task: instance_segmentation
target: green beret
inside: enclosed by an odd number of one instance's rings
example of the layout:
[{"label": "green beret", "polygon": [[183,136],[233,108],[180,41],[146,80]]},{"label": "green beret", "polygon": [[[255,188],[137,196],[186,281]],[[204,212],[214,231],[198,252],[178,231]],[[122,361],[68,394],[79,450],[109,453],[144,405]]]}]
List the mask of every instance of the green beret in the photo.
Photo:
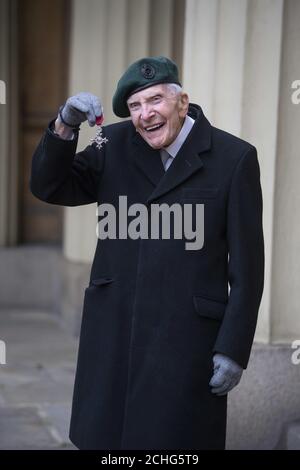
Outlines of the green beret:
[{"label": "green beret", "polygon": [[145,57],[135,62],[127,69],[118,82],[116,91],[113,97],[112,104],[113,110],[116,115],[120,117],[128,117],[130,114],[127,104],[127,100],[129,96],[136,92],[147,88],[157,84],[166,83],[175,83],[181,86],[178,76],[178,69],[176,63],[165,57],[160,56],[158,57]]}]

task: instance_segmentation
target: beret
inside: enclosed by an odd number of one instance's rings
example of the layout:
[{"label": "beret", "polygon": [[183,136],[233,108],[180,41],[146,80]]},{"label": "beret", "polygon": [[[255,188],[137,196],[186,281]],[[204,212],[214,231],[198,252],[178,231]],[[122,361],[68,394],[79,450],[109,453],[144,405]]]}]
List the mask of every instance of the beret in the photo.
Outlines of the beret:
[{"label": "beret", "polygon": [[136,92],[147,88],[157,84],[166,83],[175,83],[181,86],[178,76],[178,70],[177,66],[173,61],[166,57],[160,56],[155,57],[146,57],[138,60],[129,66],[118,82],[117,87],[112,102],[113,112],[119,117],[128,117],[130,114],[127,104],[127,100],[129,96]]}]

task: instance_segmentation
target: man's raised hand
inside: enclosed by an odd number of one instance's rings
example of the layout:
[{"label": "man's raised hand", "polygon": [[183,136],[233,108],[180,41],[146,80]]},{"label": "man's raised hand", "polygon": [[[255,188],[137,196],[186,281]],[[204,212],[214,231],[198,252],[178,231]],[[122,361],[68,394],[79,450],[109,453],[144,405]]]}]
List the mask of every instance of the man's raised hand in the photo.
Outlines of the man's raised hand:
[{"label": "man's raised hand", "polygon": [[98,97],[88,92],[81,92],[68,98],[64,106],[60,108],[59,117],[62,123],[67,126],[74,129],[79,127],[81,123],[87,120],[91,127],[95,125],[96,119],[102,116],[103,112],[102,105]]}]

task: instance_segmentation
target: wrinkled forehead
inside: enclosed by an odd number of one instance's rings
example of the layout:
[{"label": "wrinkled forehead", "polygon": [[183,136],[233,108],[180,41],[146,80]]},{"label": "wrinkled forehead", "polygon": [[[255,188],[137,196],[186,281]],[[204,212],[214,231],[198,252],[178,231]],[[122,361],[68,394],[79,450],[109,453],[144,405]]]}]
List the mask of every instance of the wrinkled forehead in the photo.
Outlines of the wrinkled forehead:
[{"label": "wrinkled forehead", "polygon": [[128,104],[133,102],[138,101],[146,100],[158,94],[164,95],[168,93],[168,84],[157,84],[159,85],[154,85],[142,90],[138,91],[130,96],[127,101]]}]

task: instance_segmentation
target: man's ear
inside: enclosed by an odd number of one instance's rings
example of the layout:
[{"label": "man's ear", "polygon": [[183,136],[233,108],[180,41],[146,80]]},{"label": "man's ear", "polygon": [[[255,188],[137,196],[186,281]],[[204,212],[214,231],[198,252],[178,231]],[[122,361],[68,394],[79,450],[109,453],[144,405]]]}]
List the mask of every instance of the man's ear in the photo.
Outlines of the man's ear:
[{"label": "man's ear", "polygon": [[187,93],[186,92],[182,92],[180,95],[179,104],[179,111],[180,117],[185,117],[188,111],[189,103],[189,97]]}]

